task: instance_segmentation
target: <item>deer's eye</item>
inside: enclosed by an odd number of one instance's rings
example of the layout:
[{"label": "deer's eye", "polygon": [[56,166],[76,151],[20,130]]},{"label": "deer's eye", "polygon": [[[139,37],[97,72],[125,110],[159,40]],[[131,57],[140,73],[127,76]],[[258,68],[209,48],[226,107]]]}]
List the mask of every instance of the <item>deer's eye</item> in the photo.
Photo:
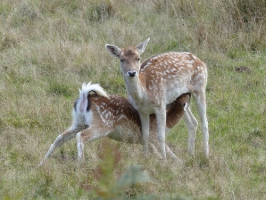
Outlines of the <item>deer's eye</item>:
[{"label": "deer's eye", "polygon": [[124,60],[122,59],[120,59],[120,62],[124,62]]},{"label": "deer's eye", "polygon": [[140,61],[140,58],[137,58],[137,61]]}]

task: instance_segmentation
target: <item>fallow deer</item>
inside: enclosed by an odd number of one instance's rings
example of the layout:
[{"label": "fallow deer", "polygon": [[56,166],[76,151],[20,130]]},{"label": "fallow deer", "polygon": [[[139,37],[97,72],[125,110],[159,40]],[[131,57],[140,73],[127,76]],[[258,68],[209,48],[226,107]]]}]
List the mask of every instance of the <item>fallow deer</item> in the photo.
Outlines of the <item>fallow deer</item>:
[{"label": "fallow deer", "polygon": [[[126,98],[116,95],[108,95],[99,84],[86,84],[84,83],[80,92],[80,96],[74,104],[73,112],[73,121],[72,126],[63,133],[59,135],[50,147],[47,153],[39,165],[40,166],[51,154],[55,149],[74,137],[76,136],[78,152],[78,159],[83,160],[84,142],[89,141],[102,137],[107,137],[119,141],[130,143],[137,143],[141,144],[143,143],[141,131],[141,122],[138,113]],[[167,106],[167,117],[166,132],[169,132],[177,123],[183,115],[189,104],[190,98],[190,94],[183,94],[172,103]],[[156,120],[155,115],[151,115],[150,120],[151,142],[149,143],[157,155],[161,156],[157,151],[154,145],[157,141],[156,136]],[[166,144],[166,151],[178,162],[182,162],[170,149]]]},{"label": "fallow deer", "polygon": [[[120,59],[120,70],[122,72],[130,102],[138,112],[141,120],[144,145],[144,154],[146,157],[148,152],[149,130],[149,115],[154,113],[156,115],[158,131],[158,139],[161,147],[162,155],[166,160],[165,143],[166,109],[166,105],[170,103],[183,93],[191,93],[194,98],[201,122],[204,145],[205,156],[208,157],[209,152],[208,141],[209,139],[208,124],[206,112],[206,99],[207,69],[206,64],[194,55],[188,52],[168,52],[159,54],[146,59],[141,65],[140,60],[140,56],[144,51],[150,39],[149,38],[135,47],[120,48],[114,45],[106,44],[105,46],[109,53]],[[190,154],[194,154],[196,133],[198,122],[188,107],[183,118],[188,128],[189,137],[188,142],[188,151]]]}]

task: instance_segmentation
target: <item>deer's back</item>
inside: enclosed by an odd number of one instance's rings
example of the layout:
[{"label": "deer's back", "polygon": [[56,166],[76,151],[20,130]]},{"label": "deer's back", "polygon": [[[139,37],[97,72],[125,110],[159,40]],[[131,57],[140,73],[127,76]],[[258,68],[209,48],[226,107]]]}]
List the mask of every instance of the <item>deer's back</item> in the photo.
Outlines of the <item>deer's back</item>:
[{"label": "deer's back", "polygon": [[111,132],[106,136],[112,139],[119,141],[126,141],[130,143],[136,143],[140,142],[141,131],[140,126],[141,122],[137,111],[134,108],[128,101],[127,99],[121,96],[117,95],[109,95],[110,99],[95,94],[89,95],[90,109],[92,113],[93,118],[92,123],[97,123],[97,127],[104,127]]},{"label": "deer's back", "polygon": [[168,104],[175,100],[176,97],[184,93],[192,93],[193,91],[206,86],[207,78],[207,69],[205,63],[198,58],[192,54],[187,52],[167,52],[169,53],[164,53],[153,56],[147,59],[142,63],[140,73],[144,77],[146,87],[149,94],[149,99],[156,102],[156,98],[162,96],[166,96],[166,103]]}]

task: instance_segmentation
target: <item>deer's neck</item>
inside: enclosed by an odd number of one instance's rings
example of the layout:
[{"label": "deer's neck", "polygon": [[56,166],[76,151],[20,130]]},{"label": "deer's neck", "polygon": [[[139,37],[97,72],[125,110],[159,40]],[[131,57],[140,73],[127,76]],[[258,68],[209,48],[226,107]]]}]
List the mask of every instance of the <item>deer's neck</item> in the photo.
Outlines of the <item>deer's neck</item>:
[{"label": "deer's neck", "polygon": [[143,74],[138,74],[137,76],[133,77],[124,77],[124,78],[126,85],[127,92],[129,96],[135,100],[133,101],[142,101],[145,97],[147,94],[146,88],[143,86],[147,85],[145,83],[145,77],[141,76]]}]

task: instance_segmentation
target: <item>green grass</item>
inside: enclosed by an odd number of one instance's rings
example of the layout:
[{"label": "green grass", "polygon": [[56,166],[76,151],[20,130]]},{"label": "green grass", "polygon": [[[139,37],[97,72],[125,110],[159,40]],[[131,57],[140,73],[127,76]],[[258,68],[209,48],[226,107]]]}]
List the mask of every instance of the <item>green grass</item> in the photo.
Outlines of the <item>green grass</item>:
[{"label": "green grass", "polygon": [[[179,0],[115,1],[111,0],[73,1],[55,0],[44,1],[30,0],[23,1],[13,0],[2,0],[0,4],[0,167],[0,199],[108,199],[113,192],[113,185],[103,178],[111,177],[112,182],[117,184],[129,166],[141,165],[152,181],[133,184],[118,193],[120,199],[182,199],[186,197],[200,199],[265,199],[266,164],[266,125],[265,121],[266,105],[266,72],[266,33],[265,18],[266,6],[264,1],[254,0],[197,1]],[[126,96],[124,81],[119,70],[119,62],[108,54],[104,46],[107,42],[121,47],[138,44],[149,37],[151,38],[142,59],[161,52],[170,51],[189,51],[201,58],[208,66],[207,98],[210,139],[210,160],[204,158],[202,136],[199,128],[196,143],[196,155],[192,158],[187,153],[187,130],[182,120],[167,137],[167,141],[180,158],[185,162],[181,166],[170,159],[165,163],[153,155],[147,159],[143,158],[142,147],[138,145],[128,145],[110,141],[111,146],[116,146],[121,157],[109,172],[98,178],[95,174],[106,160],[101,158],[99,151],[102,144],[100,140],[85,144],[86,161],[78,165],[75,139],[59,148],[42,168],[36,167],[56,137],[70,126],[72,105],[78,96],[78,90],[83,82],[100,83],[108,92]],[[240,73],[235,69],[242,66],[250,69]],[[106,187],[107,193],[101,193],[100,187]],[[196,113],[194,104],[192,100],[192,111]]]}]

